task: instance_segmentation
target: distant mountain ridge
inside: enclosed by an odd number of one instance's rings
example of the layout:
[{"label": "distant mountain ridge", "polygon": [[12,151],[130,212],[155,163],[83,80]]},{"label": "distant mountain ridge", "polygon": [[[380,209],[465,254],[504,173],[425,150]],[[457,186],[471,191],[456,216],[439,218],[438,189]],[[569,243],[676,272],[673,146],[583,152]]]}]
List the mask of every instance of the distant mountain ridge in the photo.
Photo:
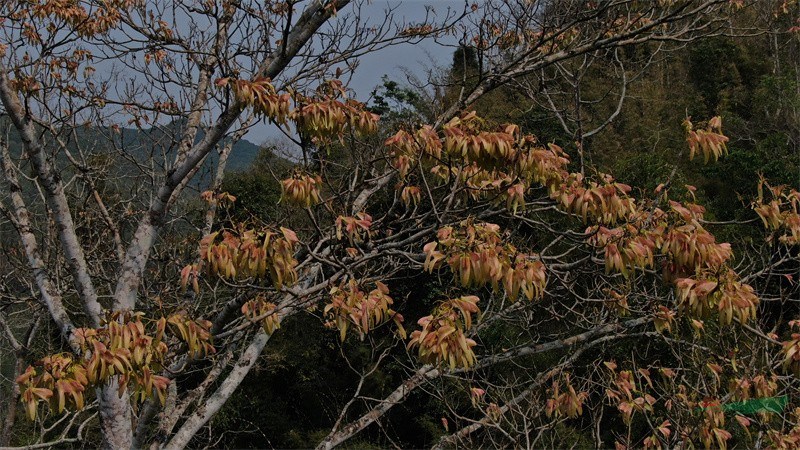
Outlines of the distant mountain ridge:
[{"label": "distant mountain ridge", "polygon": [[[85,126],[80,127],[73,133],[67,133],[60,138],[66,141],[69,149],[73,151],[80,149],[86,154],[97,155],[105,155],[115,158],[110,168],[119,173],[129,174],[137,172],[136,165],[149,166],[164,174],[174,161],[177,151],[177,145],[184,128],[185,120],[179,119],[168,124],[156,126],[146,129]],[[235,142],[227,161],[226,172],[243,172],[250,168],[259,154],[261,147],[245,139]],[[200,188],[209,185],[218,160],[219,151],[211,151],[191,184],[195,187]],[[6,117],[0,117],[0,131],[7,142],[12,155],[22,155],[22,145],[18,134]],[[58,166],[62,168],[69,166],[65,155],[58,151]],[[206,132],[201,128],[197,134],[195,142],[202,140]],[[217,145],[218,150],[230,140],[224,140]],[[48,141],[48,133],[43,133],[43,141]]]},{"label": "distant mountain ridge", "polygon": [[[134,128],[120,128],[119,133],[123,137],[122,142],[131,155],[140,158],[147,158],[161,156],[166,156],[169,162],[174,159],[177,143],[183,132],[185,120],[180,119],[166,125],[141,130]],[[233,148],[227,162],[226,171],[237,172],[247,170],[254,162],[261,148],[260,146],[245,139],[241,139],[233,144]],[[218,151],[212,151],[204,164],[204,168],[212,169],[216,166]],[[195,138],[195,144],[205,138],[205,132],[201,127]],[[227,138],[218,144],[219,149],[231,140]],[[153,153],[162,153],[157,156]]]}]

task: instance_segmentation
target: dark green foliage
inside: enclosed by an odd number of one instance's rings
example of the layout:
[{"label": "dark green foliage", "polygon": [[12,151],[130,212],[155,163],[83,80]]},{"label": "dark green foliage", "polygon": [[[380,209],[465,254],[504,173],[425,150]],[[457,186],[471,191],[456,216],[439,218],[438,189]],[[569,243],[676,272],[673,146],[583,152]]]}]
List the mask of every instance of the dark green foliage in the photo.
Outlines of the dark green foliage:
[{"label": "dark green foliage", "polygon": [[725,37],[715,37],[692,44],[690,48],[689,65],[689,78],[704,100],[706,110],[695,112],[709,117],[719,113],[721,108],[726,110],[735,111],[745,117],[750,118],[750,97],[761,78],[769,72],[769,62],[764,58],[760,48],[749,42],[749,46]]},{"label": "dark green foliage", "polygon": [[263,147],[248,170],[228,174],[225,179],[221,190],[230,193],[238,199],[230,209],[230,213],[235,220],[244,221],[256,218],[262,221],[273,221],[278,219],[279,213],[286,210],[279,205],[281,194],[281,189],[279,181],[289,175],[291,162],[276,155],[274,148]]},{"label": "dark green foliage", "polygon": [[429,114],[429,106],[425,104],[423,97],[417,92],[409,88],[401,86],[399,83],[388,78],[385,74],[382,79],[382,85],[373,90],[370,108],[372,112],[381,116],[381,122],[384,123],[417,121],[426,110]]}]

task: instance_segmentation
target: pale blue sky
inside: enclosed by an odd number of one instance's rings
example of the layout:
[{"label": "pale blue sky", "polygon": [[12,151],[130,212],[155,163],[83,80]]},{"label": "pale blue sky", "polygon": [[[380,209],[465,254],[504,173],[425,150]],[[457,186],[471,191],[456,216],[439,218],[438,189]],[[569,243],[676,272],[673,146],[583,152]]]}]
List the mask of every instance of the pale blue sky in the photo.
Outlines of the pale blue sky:
[{"label": "pale blue sky", "polygon": [[[365,97],[379,83],[382,76],[387,74],[396,79],[402,79],[402,73],[397,69],[404,68],[409,69],[414,73],[420,75],[424,72],[425,67],[431,64],[431,58],[437,65],[449,65],[452,58],[453,48],[438,44],[429,39],[416,45],[406,44],[391,47],[362,58],[358,71],[354,77],[352,87],[359,97]],[[364,9],[366,13],[377,20],[383,19],[387,6],[399,6],[395,11],[397,20],[405,20],[409,22],[417,22],[423,19],[426,6],[431,6],[440,17],[446,14],[448,8],[459,10],[463,9],[464,0],[407,0],[401,1],[395,0],[383,1],[377,0]],[[456,42],[451,39],[451,44]]]},{"label": "pale blue sky", "polygon": [[[363,56],[350,84],[358,100],[366,101],[372,90],[381,83],[382,75],[388,75],[390,79],[401,82],[405,81],[404,69],[417,76],[424,79],[426,70],[433,65],[446,66],[450,64],[454,49],[452,45],[456,43],[455,38],[448,38],[450,46],[438,44],[432,40],[426,40],[415,45],[411,44],[397,45]],[[426,6],[432,7],[437,17],[444,17],[450,8],[460,11],[464,8],[465,0],[374,0],[361,10],[367,17],[379,23],[384,19],[387,7],[397,7],[394,11],[396,22],[418,23],[425,18]],[[270,138],[281,136],[281,132],[267,125],[257,125],[244,137],[258,145]]]}]

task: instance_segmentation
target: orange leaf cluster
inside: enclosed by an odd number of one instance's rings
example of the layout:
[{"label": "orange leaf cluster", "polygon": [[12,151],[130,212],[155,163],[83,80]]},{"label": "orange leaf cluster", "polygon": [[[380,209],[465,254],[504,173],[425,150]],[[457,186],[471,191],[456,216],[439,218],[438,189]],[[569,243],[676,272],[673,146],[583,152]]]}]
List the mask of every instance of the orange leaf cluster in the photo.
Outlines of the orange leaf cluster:
[{"label": "orange leaf cluster", "polygon": [[[475,163],[471,163],[461,166],[448,167],[441,165],[434,166],[430,172],[439,177],[442,182],[447,182],[454,178],[458,180],[458,182],[466,187],[466,192],[469,198],[476,201],[487,197],[493,198],[496,203],[501,203],[508,198],[509,193],[505,188],[514,182],[514,178],[505,173],[497,171],[488,171],[481,168]],[[522,199],[521,205],[524,210],[524,192],[528,188],[523,186]]]},{"label": "orange leaf cluster", "polygon": [[230,85],[236,100],[252,107],[255,113],[269,118],[279,123],[285,123],[287,117],[289,112],[291,97],[288,93],[280,94],[277,93],[269,78],[258,77],[251,81],[239,79],[233,80],[226,78],[218,79],[215,84],[220,87]]},{"label": "orange leaf cluster", "polygon": [[483,388],[473,387],[470,390],[470,399],[473,406],[477,407],[480,401],[482,401],[486,394],[486,392]]},{"label": "orange leaf cluster", "polygon": [[[580,30],[577,28],[562,29],[555,31],[543,31],[539,28],[524,28],[519,30],[504,32],[507,28],[504,24],[491,23],[493,24],[487,24],[482,28],[489,28],[492,37],[496,37],[494,44],[504,51],[521,45],[527,51],[534,51],[542,55],[554,53],[567,48],[574,40],[580,36]],[[480,41],[484,45],[490,45],[480,36],[476,36],[471,39],[477,46]],[[591,1],[585,7],[591,7]]]},{"label": "orange leaf cluster", "polygon": [[228,230],[218,231],[205,236],[200,242],[200,258],[208,273],[227,279],[236,280],[251,278],[264,278],[268,276],[277,289],[294,284],[297,280],[295,269],[297,262],[294,258],[295,248],[299,241],[295,233],[287,228],[281,227],[279,232],[268,230],[244,230],[240,231]]},{"label": "orange leaf cluster", "polygon": [[628,296],[625,294],[609,288],[604,288],[603,293],[610,297],[604,302],[604,306],[608,307],[615,311],[621,316],[625,316],[629,314]]},{"label": "orange leaf cluster", "polygon": [[764,375],[757,375],[751,378],[744,377],[732,379],[729,383],[729,388],[732,393],[732,399],[736,401],[745,401],[754,398],[765,398],[774,396],[778,392],[777,376],[773,374],[770,378]]},{"label": "orange leaf cluster", "polygon": [[359,135],[376,133],[379,116],[366,110],[364,103],[350,99],[346,99],[346,93],[342,82],[338,80],[329,80],[319,86],[315,97],[307,97],[297,94],[295,100],[298,106],[290,113],[290,117],[296,124],[298,129],[310,136],[314,142],[325,143],[334,138],[342,139],[345,133],[349,132]]},{"label": "orange leaf cluster", "polygon": [[[616,364],[607,362],[606,367],[610,369],[614,375],[613,386],[606,389],[606,395],[609,400],[616,402],[617,409],[620,411],[626,424],[630,424],[634,414],[637,412],[646,413],[653,411],[653,406],[656,402],[655,398],[637,388],[635,376],[631,371],[626,370],[616,371]],[[645,369],[640,369],[640,373],[645,379],[649,381],[649,371]]]},{"label": "orange leaf cluster", "polygon": [[[680,309],[700,318],[707,317],[713,311],[718,311],[720,323],[729,324],[734,316],[744,322],[754,317],[759,301],[752,287],[739,281],[735,271],[725,266],[733,254],[729,243],[717,243],[713,235],[703,228],[700,222],[705,211],[703,207],[692,203],[684,204],[669,200],[670,208],[666,212],[657,207],[649,212],[641,210],[632,214],[625,225],[611,229],[600,225],[587,229],[588,244],[604,249],[606,272],[616,271],[626,276],[636,269],[653,268],[655,254],[659,252],[667,257],[663,267],[665,281],[675,281]],[[655,323],[658,331],[671,330],[671,318],[665,317]]]},{"label": "orange leaf cluster", "polygon": [[722,154],[727,152],[726,142],[730,139],[723,135],[721,129],[722,125],[720,116],[716,116],[708,121],[706,129],[695,129],[689,118],[684,120],[683,125],[687,134],[687,139],[690,149],[690,160],[693,159],[696,153],[702,152],[706,164],[712,156],[716,162]]},{"label": "orange leaf cluster", "polygon": [[521,142],[522,151],[517,156],[516,169],[520,176],[532,183],[538,183],[549,189],[552,197],[561,187],[567,174],[566,168],[569,162],[568,157],[561,147],[551,143],[545,148],[538,146],[536,139],[531,136],[524,136]]},{"label": "orange leaf cluster", "polygon": [[752,287],[737,280],[734,271],[727,270],[717,278],[705,278],[699,275],[695,279],[689,278],[679,278],[675,283],[678,296],[678,305],[680,309],[689,311],[692,316],[703,318],[707,317],[714,311],[718,311],[720,323],[724,325],[729,325],[735,316],[742,324],[755,317],[756,309],[759,301]]},{"label": "orange leaf cluster", "polygon": [[321,202],[320,191],[322,180],[318,175],[314,176],[300,172],[296,172],[292,177],[281,181],[282,193],[282,198],[290,204],[303,207],[309,207]]},{"label": "orange leaf cluster", "polygon": [[[167,56],[167,52],[162,49],[156,49],[158,50],[149,51],[144,54],[144,60],[146,64],[150,64],[153,60],[158,63],[161,63],[165,61]],[[174,104],[174,110],[177,111],[177,104]]]},{"label": "orange leaf cluster", "polygon": [[553,196],[564,210],[582,217],[585,224],[590,217],[595,222],[610,225],[614,224],[618,221],[624,221],[636,212],[635,200],[626,195],[632,190],[630,186],[620,183],[616,183],[610,175],[601,174],[602,184],[594,181],[586,181],[580,173],[572,173]]},{"label": "orange leaf cluster", "polygon": [[424,125],[413,134],[403,130],[398,131],[396,134],[386,140],[384,144],[395,152],[395,156],[402,155],[407,155],[415,157],[422,154],[435,158],[441,158],[442,148],[442,144],[437,132],[429,125]]},{"label": "orange leaf cluster", "polygon": [[315,142],[324,142],[330,139],[340,137],[349,131],[359,135],[376,133],[379,116],[366,110],[363,104],[357,101],[349,99],[344,102],[336,99],[326,99],[324,100],[307,100],[307,103],[293,110],[290,116],[300,129],[312,137]]},{"label": "orange leaf cluster", "polygon": [[376,288],[368,293],[364,292],[356,281],[352,279],[350,281],[330,290],[331,302],[325,306],[324,311],[329,320],[329,326],[339,329],[341,341],[344,341],[350,325],[354,326],[362,340],[372,330],[390,320],[394,321],[400,335],[405,339],[405,330],[402,325],[403,319],[401,315],[390,308],[394,301],[389,295],[389,288],[381,282],[375,282]]},{"label": "orange leaf cluster", "polygon": [[422,158],[438,164],[444,156],[449,157],[447,165],[436,165],[430,170],[444,182],[456,179],[466,187],[469,197],[475,200],[488,196],[498,203],[505,202],[507,208],[514,212],[525,207],[525,194],[532,182],[539,182],[554,191],[562,184],[567,175],[565,168],[569,161],[558,146],[541,147],[534,136],[522,135],[517,125],[502,125],[496,130],[484,130],[485,124],[473,111],[453,119],[443,127],[443,139],[429,126],[424,126],[413,132],[402,130],[386,140],[385,145],[389,148],[393,163],[402,179],[406,178],[413,165]]},{"label": "orange leaf cluster", "polygon": [[662,448],[662,442],[658,435],[658,433],[665,438],[669,438],[673,431],[670,428],[672,425],[669,420],[665,420],[656,428],[657,434],[655,432],[646,438],[645,439],[643,444],[645,449],[649,449],[651,448],[658,449]]},{"label": "orange leaf cluster", "polygon": [[361,242],[370,235],[370,228],[372,224],[372,218],[369,214],[362,212],[358,212],[355,217],[343,216],[338,216],[336,220],[336,238],[341,240],[346,235],[351,245],[358,242]]},{"label": "orange leaf cluster", "polygon": [[794,424],[791,429],[786,432],[785,433],[774,429],[768,431],[767,435],[770,445],[768,448],[772,450],[791,450],[800,448],[800,408],[795,408],[789,421],[789,422]]},{"label": "orange leaf cluster", "polygon": [[406,186],[402,189],[400,199],[407,207],[416,206],[421,202],[421,189],[417,186]]},{"label": "orange leaf cluster", "polygon": [[554,417],[559,418],[563,416],[571,418],[575,418],[583,414],[583,404],[589,395],[585,392],[577,393],[570,381],[570,374],[565,374],[564,379],[565,391],[561,393],[561,383],[557,380],[553,382],[551,396],[547,400],[545,410],[547,417]]},{"label": "orange leaf cluster", "polygon": [[663,305],[659,305],[654,315],[654,326],[656,330],[661,333],[665,331],[672,332],[672,326],[675,321],[676,313],[672,310]]},{"label": "orange leaf cluster", "polygon": [[174,330],[176,330],[182,341],[186,343],[188,347],[188,353],[190,357],[195,358],[201,357],[205,354],[214,353],[214,348],[211,342],[211,336],[210,329],[212,324],[208,321],[195,321],[190,319],[186,314],[178,313],[171,316],[167,319],[167,323],[172,326]]},{"label": "orange leaf cluster", "polygon": [[21,375],[16,380],[22,392],[21,400],[25,405],[28,416],[32,421],[36,418],[38,401],[49,401],[51,409],[56,410],[60,413],[64,410],[67,396],[70,396],[71,403],[78,409],[82,409],[84,405],[84,396],[85,386],[89,384],[86,375],[86,371],[83,366],[74,364],[70,356],[66,354],[56,354],[44,358],[37,363],[40,368],[38,372],[32,365]]},{"label": "orange leaf cluster", "polygon": [[189,355],[195,357],[213,353],[215,348],[211,344],[210,321],[193,321],[181,313],[156,321],[155,332],[147,332],[141,313],[124,315],[117,314],[110,317],[105,327],[96,329],[81,328],[74,332],[86,358],[74,359],[73,355],[61,354],[47,356],[28,368],[16,381],[22,392],[21,398],[31,419],[35,419],[38,401],[50,400],[52,409],[62,412],[68,403],[81,410],[84,405],[84,392],[89,388],[102,385],[115,375],[119,377],[119,395],[123,394],[126,389],[132,388],[135,400],[141,401],[155,394],[164,404],[167,386],[171,380],[153,373],[160,371],[168,349],[164,339],[168,323],[183,342],[187,344]]},{"label": "orange leaf cluster", "polygon": [[[662,216],[666,221],[661,223],[666,231],[663,236],[662,252],[671,256],[671,273],[693,273],[700,269],[707,268],[716,270],[728,261],[732,256],[731,246],[727,243],[717,243],[714,236],[702,227],[699,221],[703,216],[705,210],[702,206],[690,203],[685,205],[674,201],[670,201],[670,211],[666,216]],[[672,218],[672,226],[668,226],[670,217]]]},{"label": "orange leaf cluster", "polygon": [[217,202],[228,203],[233,203],[236,201],[236,197],[227,192],[222,192],[216,193],[210,190],[205,190],[207,191],[202,192],[200,196],[202,200],[208,203],[212,204],[216,204]]},{"label": "orange leaf cluster", "polygon": [[442,148],[442,144],[436,131],[430,125],[425,125],[412,134],[404,130],[400,130],[394,135],[386,140],[384,144],[391,150],[391,155],[394,159],[393,165],[399,172],[401,179],[405,179],[411,167],[417,160],[422,155],[435,159],[441,158]]},{"label": "orange leaf cluster", "polygon": [[507,209],[515,213],[525,206],[525,194],[533,182],[539,183],[548,188],[551,196],[565,210],[600,223],[612,224],[629,217],[635,210],[635,201],[627,195],[631,187],[616,182],[608,175],[600,174],[601,183],[585,180],[581,174],[570,174],[565,170],[569,160],[560,147],[551,143],[547,148],[540,146],[534,136],[522,135],[517,125],[502,125],[498,131],[483,131],[484,121],[471,112],[451,120],[443,127],[444,143],[430,130],[422,128],[416,135],[424,134],[424,140],[403,130],[385,142],[394,149],[395,165],[403,178],[412,164],[420,155],[437,156],[441,149],[453,160],[463,162],[461,166],[434,166],[431,171],[446,183],[454,177],[467,186],[470,197],[476,200],[489,194],[499,202],[505,201]]},{"label": "orange leaf cluster", "polygon": [[408,348],[418,347],[419,358],[424,362],[439,365],[447,362],[451,370],[457,367],[470,368],[476,361],[475,355],[472,349],[477,343],[473,340],[466,337],[465,330],[469,330],[472,325],[472,314],[479,314],[479,309],[477,305],[479,298],[475,296],[464,296],[442,302],[431,315],[420,318],[417,323],[423,328],[412,332]]},{"label": "orange leaf cluster", "polygon": [[[787,245],[796,245],[800,244],[800,192],[794,189],[790,189],[783,185],[770,188],[762,178],[758,187],[759,193],[757,202],[753,203],[753,208],[762,220],[766,228],[773,231],[782,231],[779,241]],[[772,199],[766,204],[764,197],[764,186],[771,195]]]},{"label": "orange leaf cluster", "polygon": [[[121,11],[128,10],[141,2],[134,0],[108,0],[92,5],[92,9],[88,9],[78,0],[35,0],[31,1],[19,2],[22,7],[14,12],[12,19],[21,21],[26,19],[47,20],[59,20],[75,31],[80,37],[88,37],[105,33],[118,25],[122,17]],[[40,38],[29,35],[29,41],[33,43],[38,42]],[[58,29],[58,26],[51,24],[50,29]]]},{"label": "orange leaf cluster", "polygon": [[727,450],[727,441],[732,438],[731,433],[724,429],[725,421],[725,415],[722,409],[719,401],[716,400],[706,401],[703,410],[703,423],[699,428],[700,437],[706,449],[711,448],[713,443],[715,448],[723,450]]},{"label": "orange leaf cluster", "polygon": [[477,174],[485,180],[482,184],[487,186],[498,180],[497,187],[502,187],[504,182],[508,184],[516,183],[518,179],[524,181],[527,189],[531,183],[538,182],[554,191],[563,184],[568,175],[565,169],[569,160],[561,148],[551,143],[547,148],[542,147],[534,136],[521,134],[519,127],[515,125],[501,125],[497,131],[486,131],[482,129],[484,121],[471,112],[452,120],[442,128],[445,134],[444,145],[447,154],[457,161],[463,161],[466,167],[475,166],[468,175],[472,176]]},{"label": "orange leaf cluster", "polygon": [[[724,256],[720,262],[716,256],[711,267],[717,267],[729,257],[725,251],[731,249],[727,243],[718,248],[708,248],[707,246],[715,243],[714,239],[695,219],[702,218],[703,207],[696,205],[688,205],[688,208],[677,202],[670,201],[671,208],[668,213],[656,207],[651,212],[638,211],[625,226],[609,230],[598,227],[596,235],[590,238],[590,242],[601,247],[616,242],[620,248],[635,250],[639,245],[647,247],[651,252],[658,250],[675,258],[674,271],[685,268],[691,271],[706,264],[701,255],[711,254]],[[652,260],[648,257],[644,259],[633,257],[627,259],[629,267],[641,267],[652,266]],[[625,242],[632,239],[637,245]],[[698,213],[687,218],[686,213],[692,214]],[[611,264],[612,269],[620,264]],[[690,255],[680,256],[683,252]],[[591,233],[591,227],[586,231]]]},{"label": "orange leaf cluster", "polygon": [[782,348],[783,360],[782,365],[784,370],[788,370],[800,376],[800,320],[794,320],[789,322],[791,328],[798,330],[798,332],[792,333],[790,340],[782,342]]},{"label": "orange leaf cluster", "polygon": [[10,80],[11,88],[20,93],[26,94],[27,95],[32,94],[41,89],[41,85],[36,79],[31,76],[24,75],[19,73],[16,78]]},{"label": "orange leaf cluster", "polygon": [[591,227],[586,231],[590,236],[588,240],[589,244],[603,249],[605,257],[605,267],[606,273],[619,272],[626,276],[630,274],[635,268],[654,267],[654,252],[659,247],[660,237],[658,233],[636,227],[632,222],[623,226],[611,229],[601,226]]},{"label": "orange leaf cluster", "polygon": [[519,182],[521,183],[516,183],[507,188],[505,193],[506,201],[506,208],[516,214],[518,209],[524,209],[526,205],[524,195],[527,189],[526,184]]},{"label": "orange leaf cluster", "polygon": [[415,162],[415,159],[408,155],[400,154],[395,156],[392,164],[394,168],[398,171],[401,179],[405,179],[410,171],[412,167]]},{"label": "orange leaf cluster", "polygon": [[502,167],[501,163],[515,159],[517,151],[517,142],[519,138],[520,130],[516,125],[505,125],[501,131],[483,131],[478,128],[481,122],[474,111],[460,117],[455,117],[443,126],[444,142],[444,148],[447,154],[458,159],[476,163],[481,167],[487,169]]},{"label": "orange leaf cluster", "polygon": [[544,264],[534,257],[518,252],[515,247],[501,238],[499,225],[485,223],[475,223],[471,218],[461,223],[459,227],[444,227],[438,231],[437,241],[427,243],[424,247],[426,258],[424,268],[430,272],[439,267],[445,261],[461,285],[465,287],[480,287],[490,284],[496,291],[501,284],[509,298],[514,301],[518,298],[520,291],[530,300],[543,297],[546,280]]},{"label": "orange leaf cluster", "polygon": [[277,306],[274,303],[267,301],[263,295],[259,295],[254,299],[247,302],[242,306],[241,310],[244,316],[252,322],[260,321],[264,330],[268,335],[272,335],[280,326],[281,319],[275,310]]},{"label": "orange leaf cluster", "polygon": [[400,32],[400,36],[424,36],[429,34],[433,32],[433,26],[429,24],[423,23],[416,26],[412,26],[408,27]]},{"label": "orange leaf cluster", "polygon": [[191,281],[192,288],[195,293],[199,293],[200,289],[199,284],[199,273],[198,264],[191,264],[184,267],[180,272],[181,278],[180,284],[181,288],[181,292],[186,292],[187,286]]}]

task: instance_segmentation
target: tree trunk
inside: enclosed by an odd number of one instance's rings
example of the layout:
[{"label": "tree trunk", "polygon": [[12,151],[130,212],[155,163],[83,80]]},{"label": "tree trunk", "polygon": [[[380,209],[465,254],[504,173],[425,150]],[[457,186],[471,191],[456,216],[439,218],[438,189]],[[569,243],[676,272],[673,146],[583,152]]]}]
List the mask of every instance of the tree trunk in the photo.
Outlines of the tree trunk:
[{"label": "tree trunk", "polygon": [[[2,435],[0,433],[0,447],[4,447],[9,445],[11,441],[11,433],[16,420],[16,415],[21,393],[19,386],[15,381],[12,386],[12,391],[8,401],[6,416],[3,423]],[[25,361],[21,356],[17,355],[15,367],[15,376],[22,374],[26,366]]]},{"label": "tree trunk", "polygon": [[124,391],[122,397],[119,396],[119,387],[118,380],[115,376],[108,384],[98,390],[98,397],[100,401],[99,409],[103,449],[127,449],[131,448],[132,442],[132,434],[131,408],[127,391]]},{"label": "tree trunk", "polygon": [[191,415],[163,448],[167,450],[175,450],[185,448],[200,428],[208,422],[222,407],[239,386],[250,371],[270,337],[266,332],[260,330],[249,345],[240,356],[237,363],[217,390],[195,413]]}]

